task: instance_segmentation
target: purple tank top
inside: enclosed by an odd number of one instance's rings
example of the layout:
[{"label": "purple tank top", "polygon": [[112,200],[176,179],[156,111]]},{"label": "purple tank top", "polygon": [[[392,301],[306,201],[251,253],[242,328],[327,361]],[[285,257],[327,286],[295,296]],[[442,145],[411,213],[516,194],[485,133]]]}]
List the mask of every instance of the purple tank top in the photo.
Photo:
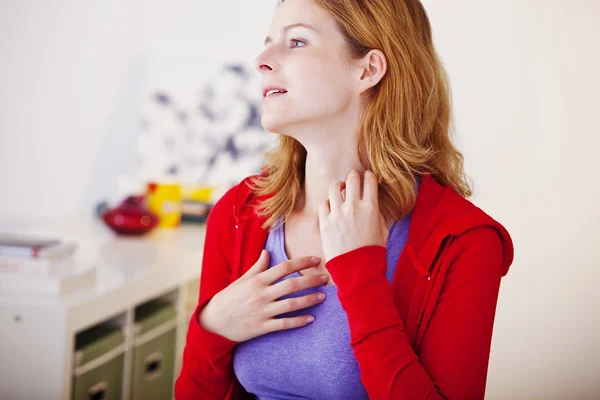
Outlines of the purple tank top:
[{"label": "purple tank top", "polygon": [[[324,400],[345,399],[369,399],[366,391],[361,382],[359,368],[350,343],[350,333],[347,317],[337,297],[337,287],[332,285],[324,285],[318,287],[302,290],[281,298],[297,297],[316,292],[324,292],[327,297],[324,302],[311,307],[280,315],[276,317],[311,315],[315,317],[315,321],[303,327],[269,333],[241,343],[234,348],[233,363],[234,372],[242,386],[260,400],[312,399]],[[411,214],[391,226],[387,244],[387,264],[386,277],[391,284],[398,259],[407,240]],[[268,236],[265,248],[270,254],[270,268],[288,259],[285,253],[283,227],[280,219]],[[296,272],[283,278],[278,282],[302,275]]]}]

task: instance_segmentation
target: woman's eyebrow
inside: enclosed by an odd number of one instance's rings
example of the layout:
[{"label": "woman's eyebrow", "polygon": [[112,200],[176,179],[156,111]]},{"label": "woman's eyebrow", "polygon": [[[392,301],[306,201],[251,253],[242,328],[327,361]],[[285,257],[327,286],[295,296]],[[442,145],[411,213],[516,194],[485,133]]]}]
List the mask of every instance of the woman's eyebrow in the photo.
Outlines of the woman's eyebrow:
[{"label": "woman's eyebrow", "polygon": [[[285,26],[281,29],[283,33],[284,33],[291,29],[295,27],[304,27],[312,30],[317,32],[321,32],[314,26],[309,24],[303,23],[296,23]],[[267,46],[267,44],[271,42],[272,40],[268,35],[264,41],[264,45]]]}]

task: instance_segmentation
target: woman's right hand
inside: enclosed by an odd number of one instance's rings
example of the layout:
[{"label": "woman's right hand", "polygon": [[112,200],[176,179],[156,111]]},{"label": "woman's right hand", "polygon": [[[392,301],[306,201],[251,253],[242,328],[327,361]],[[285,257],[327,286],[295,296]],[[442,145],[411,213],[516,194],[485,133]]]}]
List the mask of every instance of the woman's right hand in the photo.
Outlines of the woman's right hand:
[{"label": "woman's right hand", "polygon": [[313,321],[313,317],[309,315],[285,318],[272,318],[277,315],[309,307],[322,302],[325,298],[324,293],[313,293],[308,295],[278,300],[278,298],[297,291],[326,284],[329,276],[320,274],[290,278],[273,285],[274,282],[290,274],[301,270],[319,265],[320,261],[319,257],[301,257],[283,262],[269,269],[269,251],[263,250],[257,262],[242,276],[213,297],[201,311],[198,318],[200,325],[205,329],[233,341],[242,342],[265,334],[270,332],[305,326]]}]

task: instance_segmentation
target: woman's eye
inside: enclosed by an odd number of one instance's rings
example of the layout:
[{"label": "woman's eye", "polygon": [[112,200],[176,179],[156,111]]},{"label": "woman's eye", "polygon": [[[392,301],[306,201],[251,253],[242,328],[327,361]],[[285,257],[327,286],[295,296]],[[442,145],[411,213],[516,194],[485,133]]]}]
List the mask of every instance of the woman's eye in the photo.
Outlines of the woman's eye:
[{"label": "woman's eye", "polygon": [[303,45],[305,45],[305,43],[301,41],[293,39],[289,41],[292,43],[292,47],[304,47],[302,46],[295,46],[294,43],[299,43]]}]

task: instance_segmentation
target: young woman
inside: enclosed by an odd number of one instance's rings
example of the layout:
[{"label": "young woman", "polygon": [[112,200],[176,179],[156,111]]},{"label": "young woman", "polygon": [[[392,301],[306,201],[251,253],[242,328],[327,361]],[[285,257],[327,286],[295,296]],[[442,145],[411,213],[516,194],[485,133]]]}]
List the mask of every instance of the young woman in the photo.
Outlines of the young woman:
[{"label": "young woman", "polygon": [[255,63],[264,80],[262,127],[280,135],[279,147],[268,153],[262,174],[250,176],[232,188],[214,206],[207,223],[199,303],[188,330],[182,370],[175,387],[176,399],[480,399],[484,397],[494,318],[501,279],[513,261],[513,244],[505,228],[466,199],[472,192],[464,178],[463,157],[450,141],[451,105],[444,71],[435,51],[427,15],[418,0],[285,0],[277,6],[263,51]]}]

